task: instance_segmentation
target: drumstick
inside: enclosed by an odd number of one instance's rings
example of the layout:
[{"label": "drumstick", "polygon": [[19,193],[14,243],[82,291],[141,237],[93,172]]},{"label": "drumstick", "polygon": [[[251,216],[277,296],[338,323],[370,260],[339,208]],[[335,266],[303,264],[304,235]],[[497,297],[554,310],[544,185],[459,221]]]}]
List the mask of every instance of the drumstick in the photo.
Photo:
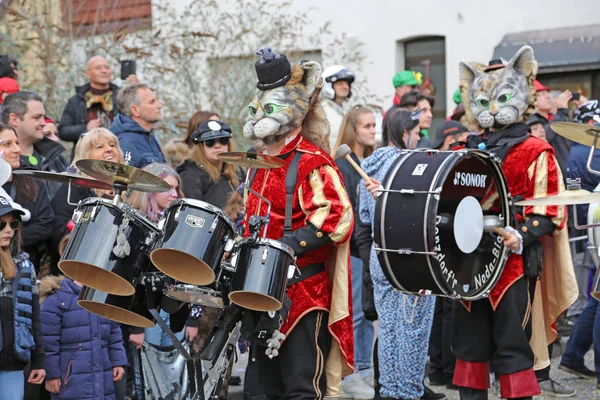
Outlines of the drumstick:
[{"label": "drumstick", "polygon": [[344,157],[366,182],[371,182],[370,178],[360,166],[352,159],[350,155],[352,152],[350,148],[347,144],[343,144],[335,151],[335,159],[342,158],[340,157]]}]

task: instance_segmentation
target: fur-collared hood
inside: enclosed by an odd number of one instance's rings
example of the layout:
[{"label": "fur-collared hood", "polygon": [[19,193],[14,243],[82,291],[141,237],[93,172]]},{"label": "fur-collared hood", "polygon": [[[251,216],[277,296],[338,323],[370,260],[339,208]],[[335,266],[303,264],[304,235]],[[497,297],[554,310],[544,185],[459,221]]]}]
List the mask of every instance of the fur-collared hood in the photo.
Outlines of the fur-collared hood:
[{"label": "fur-collared hood", "polygon": [[66,278],[63,275],[57,276],[50,275],[43,278],[42,279],[38,286],[39,290],[40,302],[41,303],[50,295],[61,289],[61,282]]}]

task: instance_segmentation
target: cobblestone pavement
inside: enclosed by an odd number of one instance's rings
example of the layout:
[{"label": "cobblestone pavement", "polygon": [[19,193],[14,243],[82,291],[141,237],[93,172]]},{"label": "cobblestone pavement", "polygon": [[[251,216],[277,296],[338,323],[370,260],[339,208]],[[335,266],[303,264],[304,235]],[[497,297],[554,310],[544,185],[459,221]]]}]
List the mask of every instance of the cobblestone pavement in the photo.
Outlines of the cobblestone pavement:
[{"label": "cobblestone pavement", "polygon": [[[557,368],[561,358],[558,356],[552,359],[551,377],[560,382],[568,385],[577,390],[577,394],[571,399],[585,400],[600,399],[600,390],[596,389],[596,381],[580,379]],[[243,381],[244,368],[247,361],[246,353],[239,356],[238,361],[234,367],[233,371],[233,375],[241,376]],[[229,386],[229,400],[242,400],[242,386]],[[448,390],[444,387],[434,387],[430,387],[437,392],[444,392],[449,400],[459,400],[458,391]],[[586,364],[590,369],[594,370],[593,358],[593,354],[590,350],[586,356]],[[489,400],[498,400],[500,398],[494,389],[490,389],[489,394]],[[536,396],[534,400],[552,400],[558,398],[547,396]],[[562,342],[563,348],[566,343],[566,337]]]}]

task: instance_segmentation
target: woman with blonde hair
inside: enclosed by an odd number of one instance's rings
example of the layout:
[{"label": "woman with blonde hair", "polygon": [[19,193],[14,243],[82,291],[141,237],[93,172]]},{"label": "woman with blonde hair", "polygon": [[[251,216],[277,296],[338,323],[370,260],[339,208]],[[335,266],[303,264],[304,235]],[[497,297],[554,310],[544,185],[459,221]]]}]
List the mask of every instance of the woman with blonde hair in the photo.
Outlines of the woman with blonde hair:
[{"label": "woman with blonde hair", "polygon": [[231,129],[221,121],[210,120],[202,123],[190,136],[194,145],[185,161],[177,168],[177,172],[180,174],[185,197],[204,201],[217,207],[223,209],[228,201],[231,194],[235,193],[240,181],[240,170],[234,166],[223,162],[216,157],[220,154],[226,152],[235,151],[231,142],[232,135]]},{"label": "woman with blonde hair", "polygon": [[[123,153],[120,147],[118,138],[106,128],[95,128],[81,135],[75,149],[75,155],[70,168],[72,168],[76,171],[76,162],[83,159],[92,159],[123,163]],[[82,187],[72,185],[70,198],[68,200],[68,185],[63,184],[52,201],[52,206],[55,216],[53,223],[53,235],[54,243],[56,248],[63,237],[68,233],[67,224],[71,219],[76,208],[76,204],[80,201],[92,197],[101,197],[112,198],[111,192],[97,189],[94,190]]]}]

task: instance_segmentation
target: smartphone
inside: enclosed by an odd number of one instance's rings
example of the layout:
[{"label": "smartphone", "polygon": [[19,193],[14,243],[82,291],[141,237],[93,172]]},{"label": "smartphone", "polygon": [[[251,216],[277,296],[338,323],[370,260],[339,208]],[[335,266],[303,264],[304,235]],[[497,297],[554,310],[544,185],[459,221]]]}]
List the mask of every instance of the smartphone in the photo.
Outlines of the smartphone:
[{"label": "smartphone", "polygon": [[124,80],[130,75],[135,75],[136,73],[136,61],[132,60],[122,60],[121,63],[121,79]]},{"label": "smartphone", "polygon": [[571,101],[576,101],[580,100],[580,93],[572,93],[572,96]]}]

